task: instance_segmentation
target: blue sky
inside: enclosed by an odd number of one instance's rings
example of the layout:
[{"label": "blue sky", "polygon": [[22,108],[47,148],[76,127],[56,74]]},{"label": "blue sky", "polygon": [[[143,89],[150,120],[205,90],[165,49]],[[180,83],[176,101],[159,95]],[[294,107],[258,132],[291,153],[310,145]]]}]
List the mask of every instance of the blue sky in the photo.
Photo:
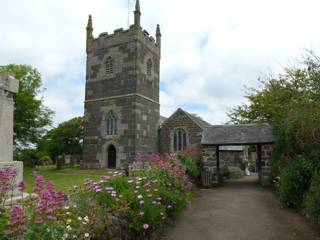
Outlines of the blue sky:
[{"label": "blue sky", "polygon": [[[200,116],[213,124],[223,123],[227,121],[226,112],[238,104],[245,102],[245,87],[258,87],[258,78],[271,73],[276,74],[285,66],[289,66],[302,54],[304,49],[313,49],[318,53],[320,48],[320,1],[316,0],[270,0],[266,1],[244,0],[227,0],[223,1],[209,0],[192,1],[188,0],[141,0],[142,26],[151,34],[155,34],[156,24],[160,24],[163,37],[162,42],[161,77],[161,114],[168,117],[177,107],[181,107]],[[114,29],[127,27],[127,0],[31,0],[1,0],[0,41],[0,65],[12,63],[29,64],[39,69],[42,75],[45,89],[43,96],[46,105],[55,111],[54,124],[83,114],[83,108],[85,76],[85,28],[89,12],[93,15],[94,35],[107,31],[111,33]],[[130,0],[130,21],[132,24],[134,0]]]}]

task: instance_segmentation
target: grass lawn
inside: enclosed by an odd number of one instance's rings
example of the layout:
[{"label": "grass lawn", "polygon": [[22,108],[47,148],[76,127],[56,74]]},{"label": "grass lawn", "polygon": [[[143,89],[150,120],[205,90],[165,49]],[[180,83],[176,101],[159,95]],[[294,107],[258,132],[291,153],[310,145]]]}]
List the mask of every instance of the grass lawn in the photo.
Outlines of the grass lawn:
[{"label": "grass lawn", "polygon": [[[85,178],[89,178],[95,180],[99,180],[103,176],[108,174],[108,171],[104,169],[81,169],[77,166],[73,167],[65,167],[61,170],[57,170],[56,165],[50,166],[40,166],[40,174],[47,180],[52,180],[55,184],[56,188],[59,190],[64,190],[67,194],[67,190],[74,185],[78,185],[83,184]],[[32,174],[35,168],[28,167],[24,167],[24,180],[27,185],[26,192],[32,192],[32,188],[34,184],[35,177]]]}]

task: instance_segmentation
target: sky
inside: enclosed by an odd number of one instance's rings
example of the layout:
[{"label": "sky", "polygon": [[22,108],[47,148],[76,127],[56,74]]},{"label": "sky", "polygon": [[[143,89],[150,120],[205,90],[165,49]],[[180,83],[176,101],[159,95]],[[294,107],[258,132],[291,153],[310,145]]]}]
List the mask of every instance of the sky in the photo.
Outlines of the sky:
[{"label": "sky", "polygon": [[[314,0],[199,0],[141,0],[142,25],[150,34],[155,35],[156,24],[160,24],[162,35],[161,83],[160,92],[161,115],[168,117],[179,107],[196,114],[213,124],[221,124],[228,121],[227,112],[239,104],[246,102],[245,95],[246,87],[259,87],[258,78],[281,72],[285,66],[291,66],[306,48],[320,51],[320,0]],[[102,31],[112,33],[116,28],[128,28],[128,9],[130,25],[133,23],[134,0],[126,0],[0,0],[1,12],[0,31],[0,65],[5,65],[10,63],[31,65],[41,71],[44,89],[42,96],[45,104],[55,112],[54,125],[76,116],[83,115],[86,55],[85,50],[86,25],[89,13],[93,16],[94,37],[97,37]]]}]

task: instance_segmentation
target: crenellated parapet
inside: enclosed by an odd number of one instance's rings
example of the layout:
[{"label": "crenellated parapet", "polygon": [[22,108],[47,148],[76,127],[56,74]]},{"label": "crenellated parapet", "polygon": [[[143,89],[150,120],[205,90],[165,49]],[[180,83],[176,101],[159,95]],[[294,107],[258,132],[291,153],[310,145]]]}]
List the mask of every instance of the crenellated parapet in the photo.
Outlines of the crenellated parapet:
[{"label": "crenellated parapet", "polygon": [[117,29],[111,34],[107,32],[100,33],[97,38],[89,38],[89,44],[87,44],[87,54],[93,51],[97,51],[105,49],[116,45],[123,44],[134,41],[139,41],[149,47],[151,51],[160,56],[161,48],[161,40],[158,34],[155,39],[155,36],[150,35],[148,31],[141,28],[136,28],[135,25],[131,25],[129,29],[125,29],[121,28]]},{"label": "crenellated parapet", "polygon": [[159,23],[156,28],[156,33],[155,37],[149,34],[147,30],[142,29],[141,24],[141,16],[140,5],[139,0],[137,0],[134,13],[134,23],[129,28],[125,30],[122,28],[116,29],[111,35],[107,32],[100,33],[98,37],[94,38],[93,33],[92,15],[89,15],[88,22],[86,29],[87,33],[87,41],[86,45],[87,55],[94,51],[99,51],[116,45],[123,44],[134,41],[138,41],[143,44],[147,46],[153,52],[160,57],[161,47],[161,35]]}]

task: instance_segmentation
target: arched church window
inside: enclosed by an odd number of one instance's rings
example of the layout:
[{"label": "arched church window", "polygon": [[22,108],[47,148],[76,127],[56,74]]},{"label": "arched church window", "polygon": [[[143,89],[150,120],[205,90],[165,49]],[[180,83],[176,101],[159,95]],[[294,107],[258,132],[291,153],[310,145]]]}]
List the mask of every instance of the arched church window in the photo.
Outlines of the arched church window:
[{"label": "arched church window", "polygon": [[179,128],[174,131],[173,142],[174,151],[182,151],[186,150],[187,144],[187,134],[185,130],[180,128]]},{"label": "arched church window", "polygon": [[111,74],[113,73],[113,69],[114,61],[112,57],[110,55],[106,60],[106,74]]},{"label": "arched church window", "polygon": [[116,116],[113,111],[110,111],[108,114],[106,119],[107,123],[107,135],[116,135],[117,133],[117,120]]},{"label": "arched church window", "polygon": [[152,72],[152,64],[153,66],[152,61],[150,58],[147,63],[147,74],[150,76]]}]

